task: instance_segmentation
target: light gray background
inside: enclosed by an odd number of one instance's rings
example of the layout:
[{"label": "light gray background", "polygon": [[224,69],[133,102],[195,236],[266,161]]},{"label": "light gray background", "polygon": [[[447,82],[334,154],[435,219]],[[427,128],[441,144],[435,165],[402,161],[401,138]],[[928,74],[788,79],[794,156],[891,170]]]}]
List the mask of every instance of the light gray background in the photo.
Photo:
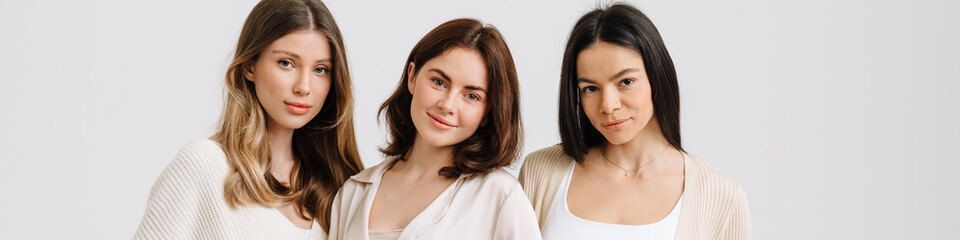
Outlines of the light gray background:
[{"label": "light gray background", "polygon": [[[684,147],[742,184],[749,198],[755,239],[940,239],[957,237],[960,146],[960,46],[960,4],[956,1],[739,1],[634,1],[656,23],[675,61],[681,88]],[[256,1],[0,1],[0,101],[4,105],[0,119],[0,239],[122,239],[130,237],[138,225],[153,181],[183,144],[211,135],[220,112],[223,76],[244,19]],[[385,132],[375,119],[376,109],[395,87],[410,49],[421,36],[440,23],[456,17],[477,17],[500,28],[514,54],[522,87],[522,113],[526,136],[523,154],[558,143],[556,107],[561,54],[566,37],[576,19],[598,3],[590,1],[328,1],[343,33],[354,78],[357,136],[364,163],[369,167],[381,161],[376,148],[384,143]]]}]

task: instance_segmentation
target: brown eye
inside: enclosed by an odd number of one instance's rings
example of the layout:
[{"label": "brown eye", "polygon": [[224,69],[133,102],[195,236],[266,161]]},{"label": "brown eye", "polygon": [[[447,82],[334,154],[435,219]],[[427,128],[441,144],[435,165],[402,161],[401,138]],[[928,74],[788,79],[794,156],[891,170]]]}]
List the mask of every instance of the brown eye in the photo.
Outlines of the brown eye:
[{"label": "brown eye", "polygon": [[620,85],[623,86],[629,86],[635,82],[633,79],[624,79],[620,81]]},{"label": "brown eye", "polygon": [[431,80],[434,84],[438,86],[443,87],[445,86],[445,83],[442,81],[436,78],[432,78]]},{"label": "brown eye", "polygon": [[598,88],[594,86],[589,86],[581,88],[581,92],[586,93],[592,93],[598,90]]}]

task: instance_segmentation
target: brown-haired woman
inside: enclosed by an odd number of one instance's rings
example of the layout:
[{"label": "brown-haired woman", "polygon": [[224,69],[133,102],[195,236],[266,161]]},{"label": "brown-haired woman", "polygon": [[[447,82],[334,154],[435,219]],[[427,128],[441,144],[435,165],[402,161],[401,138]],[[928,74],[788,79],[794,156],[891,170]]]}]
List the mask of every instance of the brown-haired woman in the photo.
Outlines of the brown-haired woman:
[{"label": "brown-haired woman", "polygon": [[350,76],[340,32],[328,9],[319,0],[263,0],[254,7],[243,26],[233,61],[226,73],[226,97],[224,110],[217,133],[209,139],[197,140],[182,148],[175,158],[158,178],[151,192],[144,217],[134,239],[288,239],[325,238],[329,222],[329,210],[336,192],[347,178],[362,169],[354,138]]},{"label": "brown-haired woman", "polygon": [[493,27],[472,19],[455,19],[438,26],[420,40],[410,53],[396,91],[380,108],[390,129],[391,139],[387,147],[380,150],[388,156],[382,163],[351,177],[337,195],[332,211],[330,239],[540,239],[533,210],[515,178],[501,168],[512,163],[517,156],[521,139],[517,77],[511,54],[499,32]]}]

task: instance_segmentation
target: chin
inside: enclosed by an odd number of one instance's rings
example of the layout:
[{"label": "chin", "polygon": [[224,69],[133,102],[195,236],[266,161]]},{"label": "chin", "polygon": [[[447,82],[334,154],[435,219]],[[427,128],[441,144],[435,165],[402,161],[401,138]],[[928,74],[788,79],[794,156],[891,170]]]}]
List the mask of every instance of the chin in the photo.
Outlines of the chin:
[{"label": "chin", "polygon": [[451,136],[444,136],[440,134],[433,134],[433,136],[427,136],[428,134],[421,133],[422,140],[429,145],[435,147],[445,147],[452,146],[466,140],[466,138],[459,139],[455,137]]},{"label": "chin", "polygon": [[621,133],[617,134],[603,134],[601,133],[607,141],[609,143],[613,145],[618,145],[623,144],[630,141],[632,138]]},{"label": "chin", "polygon": [[309,121],[310,120],[292,119],[283,119],[286,121],[276,121],[280,124],[279,125],[285,128],[292,129],[299,129],[305,126]]}]

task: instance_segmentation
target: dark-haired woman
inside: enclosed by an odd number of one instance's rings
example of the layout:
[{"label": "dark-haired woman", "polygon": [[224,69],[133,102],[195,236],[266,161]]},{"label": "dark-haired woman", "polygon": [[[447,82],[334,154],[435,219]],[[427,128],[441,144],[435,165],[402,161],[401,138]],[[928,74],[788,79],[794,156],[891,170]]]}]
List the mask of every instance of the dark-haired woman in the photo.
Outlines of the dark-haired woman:
[{"label": "dark-haired woman", "polygon": [[626,4],[617,4],[585,14],[576,24],[567,43],[562,65],[559,118],[562,144],[535,151],[525,159],[519,178],[538,215],[544,239],[750,239],[750,218],[745,194],[739,185],[705,162],[687,154],[681,146],[679,124],[679,97],[676,74],[670,57],[655,26],[642,12]]},{"label": "dark-haired woman", "polygon": [[511,164],[517,155],[521,138],[517,75],[509,49],[497,30],[472,19],[457,19],[442,24],[423,37],[412,50],[395,93],[381,106],[380,113],[385,114],[391,137],[388,146],[381,150],[387,157],[382,163],[359,173],[346,182],[334,201],[329,239],[540,239],[535,215],[517,180],[501,168]]}]

